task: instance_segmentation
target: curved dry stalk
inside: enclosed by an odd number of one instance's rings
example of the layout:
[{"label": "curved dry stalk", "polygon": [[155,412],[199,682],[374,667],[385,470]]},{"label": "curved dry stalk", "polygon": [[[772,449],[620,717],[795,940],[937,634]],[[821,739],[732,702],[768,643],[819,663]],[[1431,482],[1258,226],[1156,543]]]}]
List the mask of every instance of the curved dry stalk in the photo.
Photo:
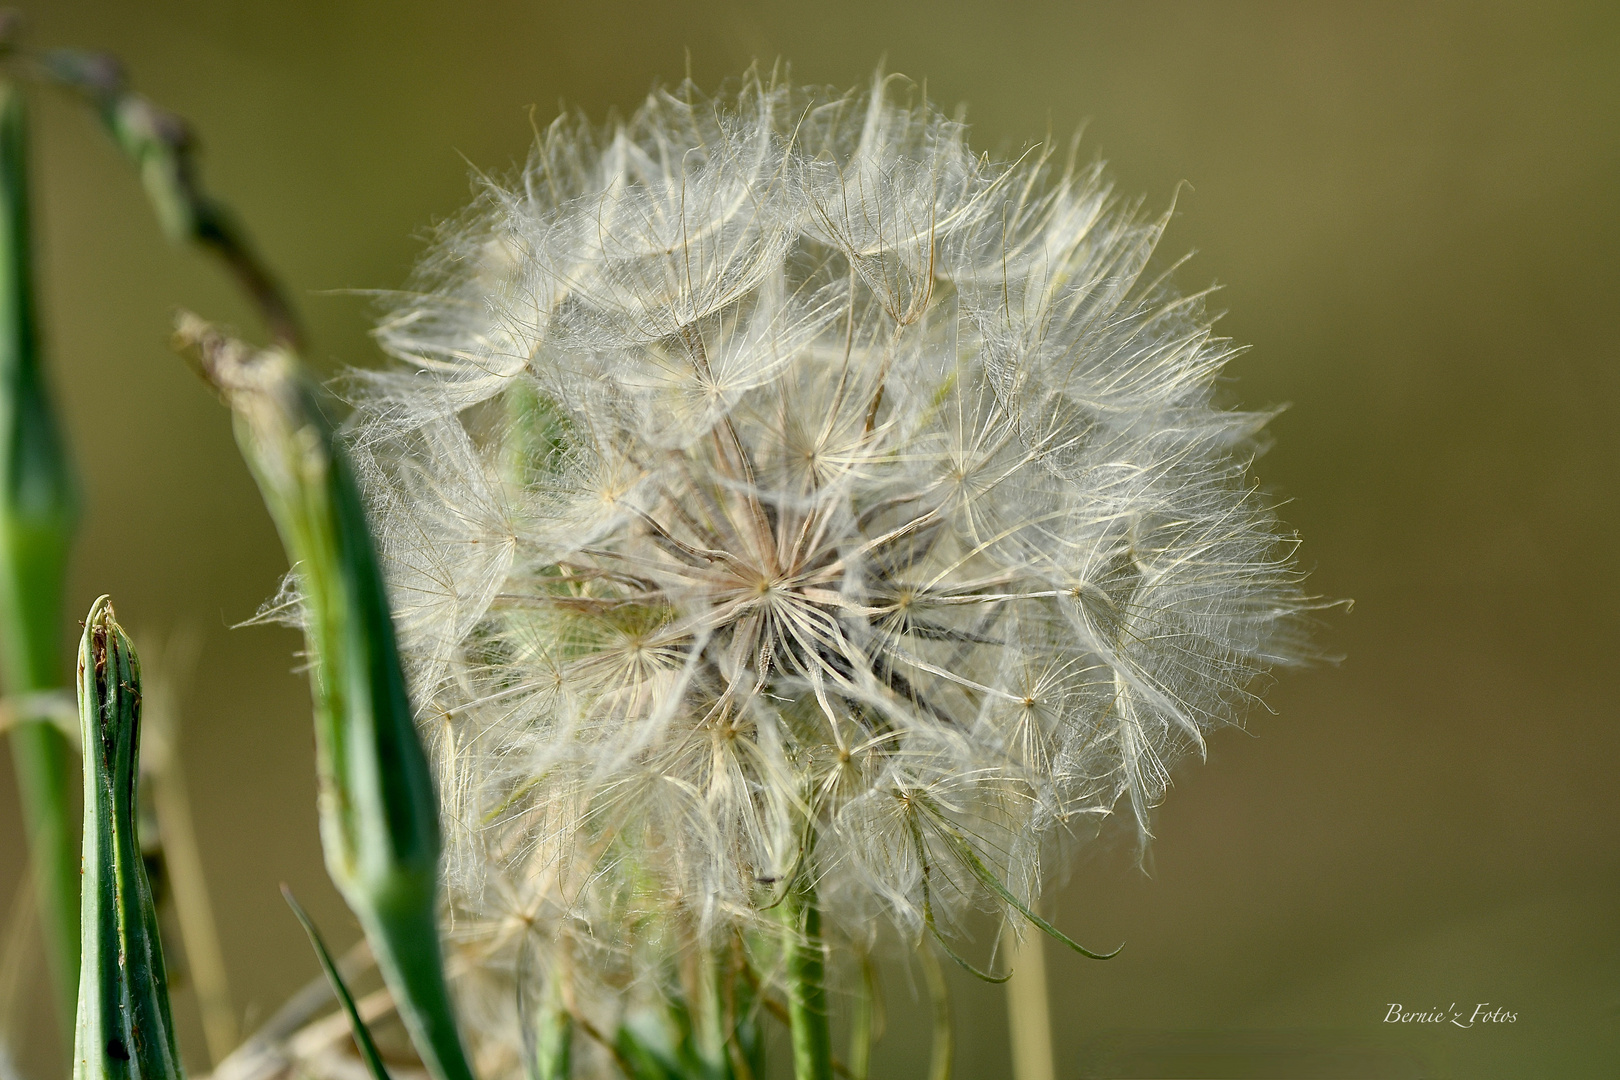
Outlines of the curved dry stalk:
[{"label": "curved dry stalk", "polygon": [[31,861],[21,876],[7,915],[3,935],[0,939],[0,1059],[14,1054],[20,1042],[22,1016],[24,976],[32,961],[33,946],[39,941],[35,907],[36,887]]},{"label": "curved dry stalk", "polygon": [[130,89],[122,63],[111,54],[68,49],[34,50],[17,45],[17,19],[0,23],[0,61],[22,76],[67,91],[88,104],[118,147],[134,165],[163,231],[176,244],[193,244],[218,260],[260,316],[276,343],[296,350],[303,347],[305,336],[293,305],[231,211],[209,193],[200,181],[194,132],[184,119]]},{"label": "curved dry stalk", "polygon": [[192,817],[188,791],[180,757],[180,717],[174,680],[187,677],[195,665],[200,644],[192,634],[173,635],[159,654],[159,663],[147,666],[146,733],[143,744],[143,771],[156,815],[166,877],[171,887],[186,961],[201,1015],[210,1064],[218,1066],[240,1042],[239,1026],[230,999],[229,980]]}]

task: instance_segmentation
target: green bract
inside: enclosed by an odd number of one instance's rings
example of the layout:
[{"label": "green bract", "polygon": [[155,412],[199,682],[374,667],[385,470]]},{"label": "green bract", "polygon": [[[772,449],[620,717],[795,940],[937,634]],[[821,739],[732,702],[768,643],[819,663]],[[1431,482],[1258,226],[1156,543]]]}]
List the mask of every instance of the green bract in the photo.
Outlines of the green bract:
[{"label": "green bract", "polygon": [[414,723],[398,658],[390,612],[367,521],[348,465],[295,356],[283,349],[252,350],[191,317],[182,316],[179,338],[196,351],[204,376],[218,389],[234,413],[236,436],[295,569],[314,698],[321,833],[328,871],[361,923],[424,1063],[438,1080],[471,1080],[442,972],[436,920],[437,873],[440,845],[435,789]]}]

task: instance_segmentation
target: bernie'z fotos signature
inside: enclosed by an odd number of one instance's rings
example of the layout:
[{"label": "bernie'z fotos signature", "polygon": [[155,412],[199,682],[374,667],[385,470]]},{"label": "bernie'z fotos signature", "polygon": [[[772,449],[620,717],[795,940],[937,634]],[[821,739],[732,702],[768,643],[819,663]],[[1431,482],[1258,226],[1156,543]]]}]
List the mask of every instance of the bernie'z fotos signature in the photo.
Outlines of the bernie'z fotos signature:
[{"label": "bernie'z fotos signature", "polygon": [[1447,1011],[1438,1008],[1424,1011],[1405,1011],[1400,1003],[1390,1003],[1384,1019],[1385,1023],[1441,1024],[1448,1022],[1460,1028],[1470,1028],[1480,1024],[1511,1024],[1517,1021],[1517,1014],[1508,1010],[1503,1006],[1492,1007],[1490,1003],[1480,1003],[1474,1006],[1471,1012],[1466,1008],[1459,1010],[1454,1002]]}]

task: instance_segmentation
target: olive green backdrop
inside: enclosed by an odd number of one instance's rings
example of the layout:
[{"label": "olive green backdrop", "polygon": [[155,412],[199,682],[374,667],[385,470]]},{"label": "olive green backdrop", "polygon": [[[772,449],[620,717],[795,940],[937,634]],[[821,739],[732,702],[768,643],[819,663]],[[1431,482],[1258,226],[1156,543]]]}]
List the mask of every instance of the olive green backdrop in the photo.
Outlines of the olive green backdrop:
[{"label": "olive green backdrop", "polygon": [[[1119,841],[1080,859],[1052,905],[1058,923],[1091,945],[1127,947],[1106,965],[1049,951],[1059,1075],[1203,1075],[1611,1076],[1620,1070],[1620,727],[1617,722],[1620,501],[1620,273],[1620,10],[1612,4],[1110,4],[801,0],[795,3],[43,1],[29,7],[32,42],[116,50],[143,91],[193,120],[204,139],[206,179],[237,208],[307,314],[318,364],[375,364],[367,301],[342,292],[402,284],[426,226],[467,199],[469,167],[506,170],[562,100],[600,118],[687,70],[708,88],[757,59],[785,59],[800,80],[853,86],[883,62],[921,81],[946,108],[965,102],[977,146],[1006,153],[1089,120],[1084,146],[1109,160],[1120,189],[1178,209],[1164,251],[1198,250],[1183,285],[1223,284],[1224,332],[1253,347],[1229,368],[1232,396],[1250,405],[1289,403],[1257,475],[1288,503],[1317,592],[1356,600],[1353,612],[1328,612],[1320,643],[1344,662],[1283,677],[1247,729],[1214,738],[1208,763],[1183,767],[1160,816],[1150,876]],[[204,647],[186,698],[185,764],[239,1010],[260,1018],[317,969],[274,886],[286,879],[340,942],[357,933],[319,868],[307,695],[285,630],[232,628],[273,591],[285,562],[216,402],[166,346],[172,309],[181,304],[257,333],[255,321],[200,256],[166,247],[128,168],[80,109],[35,94],[42,289],[54,375],[85,480],[88,512],[70,583],[73,610],[110,591],[125,622],[150,640],[191,627]],[[1006,1076],[1006,1024],[1000,989],[958,982],[959,1078]],[[906,982],[890,978],[891,1026],[876,1061],[882,1078],[922,1077],[926,1036]],[[1462,1027],[1384,1023],[1391,1002],[1419,1009],[1506,1005],[1515,1023]],[[8,902],[24,861],[10,767],[0,768],[0,903]],[[24,1060],[35,1078],[57,1075],[40,993]],[[192,999],[181,990],[182,1034],[196,1068],[206,1066]]]}]

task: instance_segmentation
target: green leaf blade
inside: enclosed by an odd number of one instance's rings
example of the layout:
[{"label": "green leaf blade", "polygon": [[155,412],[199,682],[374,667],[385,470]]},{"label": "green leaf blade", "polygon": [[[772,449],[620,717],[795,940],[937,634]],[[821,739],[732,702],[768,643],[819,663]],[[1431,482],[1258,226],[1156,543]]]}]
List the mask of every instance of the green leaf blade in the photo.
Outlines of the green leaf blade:
[{"label": "green leaf blade", "polygon": [[348,1017],[356,1046],[375,1080],[391,1080],[374,1040],[360,1014],[356,1003],[312,920],[297,901],[288,886],[283,884],[281,888],[283,896],[308,937],[334,993]]}]

